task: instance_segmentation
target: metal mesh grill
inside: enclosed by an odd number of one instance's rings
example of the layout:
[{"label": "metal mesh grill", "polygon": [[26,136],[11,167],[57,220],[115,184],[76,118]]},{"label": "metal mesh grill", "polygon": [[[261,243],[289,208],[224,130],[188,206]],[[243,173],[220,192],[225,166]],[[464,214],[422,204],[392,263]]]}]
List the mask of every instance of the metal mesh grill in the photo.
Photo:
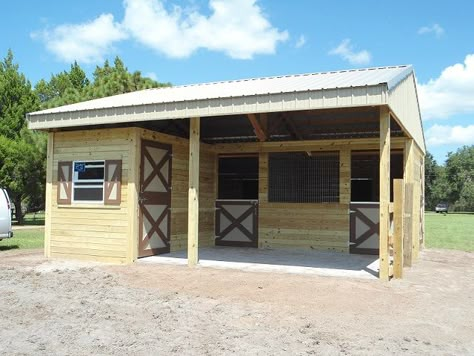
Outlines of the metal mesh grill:
[{"label": "metal mesh grill", "polygon": [[339,202],[339,153],[334,153],[314,154],[310,157],[305,153],[275,153],[269,155],[269,194],[268,198],[270,202],[285,202],[308,203],[335,202]]}]

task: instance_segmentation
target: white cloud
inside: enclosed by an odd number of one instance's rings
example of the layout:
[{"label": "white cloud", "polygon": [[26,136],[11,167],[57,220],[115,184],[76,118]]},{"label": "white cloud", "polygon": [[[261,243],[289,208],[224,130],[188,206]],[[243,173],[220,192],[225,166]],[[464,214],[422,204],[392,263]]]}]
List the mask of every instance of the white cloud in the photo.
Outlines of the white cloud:
[{"label": "white cloud", "polygon": [[68,62],[75,60],[86,63],[99,62],[113,49],[113,44],[129,37],[150,48],[171,58],[187,58],[201,48],[224,53],[232,58],[241,59],[250,59],[259,54],[275,54],[277,43],[286,41],[289,36],[287,31],[280,31],[271,24],[255,0],[209,0],[210,15],[203,15],[193,7],[183,8],[174,4],[170,11],[164,7],[164,0],[124,0],[125,15],[122,23],[114,21],[113,14],[104,14],[90,22],[79,24],[66,24],[32,33],[30,37],[42,40],[48,50],[56,55],[61,60]]},{"label": "white cloud", "polygon": [[295,44],[295,48],[299,48],[303,47],[306,43],[306,39],[304,35],[300,35],[300,36],[296,42]]},{"label": "white cloud", "polygon": [[278,42],[286,41],[288,37],[287,31],[280,31],[272,26],[265,16],[255,0],[209,0],[209,6],[212,13],[208,16],[203,15],[195,10],[174,6],[172,10],[167,10],[161,0],[124,0],[125,16],[123,24],[138,41],[158,52],[173,58],[183,58],[188,57],[201,48],[224,53],[232,58],[241,59],[249,59],[258,54],[274,54]]},{"label": "white cloud", "polygon": [[444,69],[438,78],[429,80],[426,84],[419,84],[418,89],[422,114],[424,120],[437,119],[445,119],[457,114],[463,114],[474,113],[474,54],[470,54],[465,57],[464,63],[458,63]]},{"label": "white cloud", "polygon": [[114,21],[113,15],[109,14],[102,14],[96,19],[86,23],[80,24],[66,24],[58,26],[51,30],[46,29],[41,31],[31,33],[32,38],[42,40],[45,44],[47,49],[54,54],[61,60],[68,62],[76,61],[86,63],[91,63],[103,61],[105,55],[113,49],[113,44],[128,37],[119,24]]},{"label": "white cloud", "polygon": [[442,37],[444,35],[445,31],[439,24],[436,23],[431,26],[426,26],[422,27],[418,30],[418,34],[422,35],[425,34],[433,34],[438,38]]},{"label": "white cloud", "polygon": [[331,55],[339,55],[339,56],[353,65],[366,65],[370,63],[371,59],[371,54],[367,50],[355,51],[350,39],[344,39],[336,48],[332,49],[329,53]]},{"label": "white cloud", "polygon": [[427,144],[431,146],[438,146],[451,144],[462,145],[469,145],[474,144],[474,125],[462,126],[457,126],[441,125],[435,124],[426,130],[426,136]]}]

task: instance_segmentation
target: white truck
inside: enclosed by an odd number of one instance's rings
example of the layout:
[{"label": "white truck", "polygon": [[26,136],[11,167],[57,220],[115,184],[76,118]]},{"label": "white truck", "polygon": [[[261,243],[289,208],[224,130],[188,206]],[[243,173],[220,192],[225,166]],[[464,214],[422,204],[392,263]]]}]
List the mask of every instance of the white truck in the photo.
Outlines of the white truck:
[{"label": "white truck", "polygon": [[11,203],[6,189],[0,188],[0,241],[5,238],[9,238],[13,237],[13,234],[11,222]]}]

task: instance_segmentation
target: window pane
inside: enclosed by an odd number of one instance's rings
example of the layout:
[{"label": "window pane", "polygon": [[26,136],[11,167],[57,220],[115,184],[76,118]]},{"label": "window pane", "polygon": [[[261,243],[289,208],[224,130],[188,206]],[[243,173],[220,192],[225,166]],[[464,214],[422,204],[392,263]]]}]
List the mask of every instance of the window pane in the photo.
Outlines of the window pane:
[{"label": "window pane", "polygon": [[75,187],[74,190],[74,200],[79,201],[102,201],[103,199],[103,189],[102,187],[98,188],[81,188]]},{"label": "window pane", "polygon": [[329,202],[339,202],[339,153],[334,153],[314,154],[311,156],[305,153],[278,153],[269,155],[269,195],[268,197],[270,202],[306,202],[310,203]]},{"label": "window pane", "polygon": [[78,172],[78,179],[81,180],[102,179],[104,179],[104,167],[87,167],[86,165],[86,168],[84,172]]}]

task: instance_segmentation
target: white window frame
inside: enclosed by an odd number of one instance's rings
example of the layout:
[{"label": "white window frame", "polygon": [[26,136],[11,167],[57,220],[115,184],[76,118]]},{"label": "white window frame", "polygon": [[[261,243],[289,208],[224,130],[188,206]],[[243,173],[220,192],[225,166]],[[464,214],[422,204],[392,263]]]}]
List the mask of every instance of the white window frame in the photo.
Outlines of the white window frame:
[{"label": "white window frame", "polygon": [[[76,160],[78,161],[73,161],[72,166],[72,203],[79,204],[104,204],[105,180],[105,168],[106,160]],[[81,185],[77,188],[97,188],[102,187],[102,200],[75,200],[75,193],[76,183],[85,182],[79,179],[79,172],[74,171],[75,163],[77,162],[86,163],[102,163],[102,167],[104,170],[104,178],[102,179],[87,180],[87,182],[94,183],[102,183],[102,186],[98,185]],[[87,169],[87,164],[86,167]]]}]

